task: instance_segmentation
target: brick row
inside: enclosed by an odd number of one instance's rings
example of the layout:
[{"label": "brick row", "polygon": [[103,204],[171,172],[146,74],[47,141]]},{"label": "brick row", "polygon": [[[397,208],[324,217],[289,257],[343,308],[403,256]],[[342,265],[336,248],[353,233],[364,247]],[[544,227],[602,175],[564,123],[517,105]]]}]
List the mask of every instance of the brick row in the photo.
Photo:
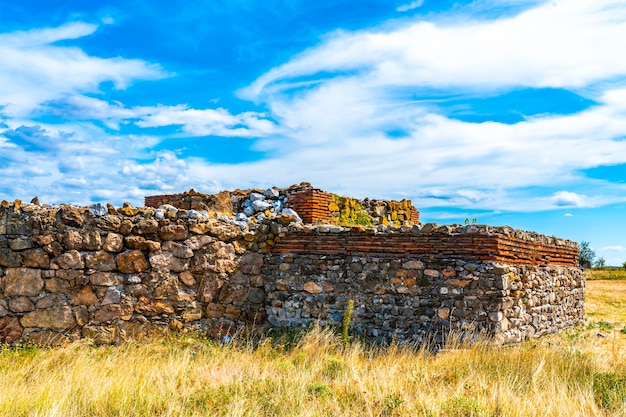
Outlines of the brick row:
[{"label": "brick row", "polygon": [[374,235],[347,233],[314,234],[298,232],[288,235],[277,241],[274,251],[281,253],[310,253],[351,255],[360,253],[367,254],[419,256],[430,256],[436,258],[461,258],[469,260],[496,260],[516,263],[578,265],[578,251],[574,248],[530,242],[499,235],[439,235],[431,234],[417,235],[409,234],[387,235]]}]

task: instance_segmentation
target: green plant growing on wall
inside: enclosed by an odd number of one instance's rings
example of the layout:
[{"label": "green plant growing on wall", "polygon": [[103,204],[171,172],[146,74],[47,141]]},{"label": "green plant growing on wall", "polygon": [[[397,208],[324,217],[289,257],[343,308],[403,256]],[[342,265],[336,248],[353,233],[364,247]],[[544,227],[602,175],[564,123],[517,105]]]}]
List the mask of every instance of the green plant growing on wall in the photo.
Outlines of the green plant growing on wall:
[{"label": "green plant growing on wall", "polygon": [[363,206],[354,199],[344,198],[334,194],[333,197],[333,201],[339,208],[339,225],[344,226],[357,226],[355,225],[367,226],[372,225],[372,219]]},{"label": "green plant growing on wall", "polygon": [[350,341],[349,329],[351,322],[353,312],[354,308],[354,300],[350,299],[348,302],[344,315],[342,324],[342,328],[341,339],[344,346],[348,344]]}]

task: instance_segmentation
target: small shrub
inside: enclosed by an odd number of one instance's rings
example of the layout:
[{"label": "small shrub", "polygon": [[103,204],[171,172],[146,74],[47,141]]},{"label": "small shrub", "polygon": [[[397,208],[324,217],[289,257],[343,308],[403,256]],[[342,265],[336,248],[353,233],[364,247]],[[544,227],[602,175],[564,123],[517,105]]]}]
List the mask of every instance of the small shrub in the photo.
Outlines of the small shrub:
[{"label": "small shrub", "polygon": [[593,388],[594,392],[594,397],[598,406],[606,410],[619,410],[626,407],[626,376],[620,376],[613,373],[602,373],[594,376]]},{"label": "small shrub", "polygon": [[339,225],[344,226],[368,226],[373,224],[372,219],[363,206],[355,200],[353,199],[341,197],[337,195],[333,195],[333,202],[340,208],[339,221]]},{"label": "small shrub", "polygon": [[383,410],[382,414],[387,415],[401,406],[404,401],[399,395],[387,395],[384,400],[383,406]]},{"label": "small shrub", "polygon": [[342,326],[341,340],[345,347],[350,341],[349,329],[350,327],[352,316],[354,308],[354,300],[349,300],[343,319]]},{"label": "small shrub", "polygon": [[441,410],[444,415],[450,417],[484,417],[491,416],[487,409],[475,400],[464,396],[455,396],[444,401],[441,405]]},{"label": "small shrub", "polygon": [[331,393],[331,389],[326,383],[320,382],[311,382],[306,386],[307,393],[313,396],[318,397],[323,397],[327,396]]},{"label": "small shrub", "polygon": [[330,379],[335,379],[339,377],[343,371],[344,366],[341,360],[336,358],[330,358],[324,367],[323,372],[324,376]]}]

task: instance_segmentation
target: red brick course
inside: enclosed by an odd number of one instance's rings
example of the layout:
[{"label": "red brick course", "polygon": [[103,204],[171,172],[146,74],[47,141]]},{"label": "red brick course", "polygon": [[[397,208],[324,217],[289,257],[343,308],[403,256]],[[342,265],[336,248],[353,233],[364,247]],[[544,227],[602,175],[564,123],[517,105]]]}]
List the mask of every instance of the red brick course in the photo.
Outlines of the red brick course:
[{"label": "red brick course", "polygon": [[356,232],[342,233],[319,233],[291,232],[276,241],[273,252],[278,253],[336,255],[400,257],[417,257],[439,259],[452,259],[457,258],[469,261],[495,261],[541,265],[577,266],[579,253],[576,248],[538,243],[498,234],[491,235],[479,234],[450,235],[434,233],[369,234]]}]

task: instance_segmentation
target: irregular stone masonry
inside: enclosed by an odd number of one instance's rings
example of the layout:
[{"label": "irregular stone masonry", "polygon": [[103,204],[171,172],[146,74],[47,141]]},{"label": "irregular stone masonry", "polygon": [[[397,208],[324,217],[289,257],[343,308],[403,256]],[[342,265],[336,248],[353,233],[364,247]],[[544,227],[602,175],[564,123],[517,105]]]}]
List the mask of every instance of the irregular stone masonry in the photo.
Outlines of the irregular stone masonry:
[{"label": "irregular stone masonry", "polygon": [[218,337],[244,326],[304,327],[313,321],[338,325],[348,300],[355,300],[352,331],[373,340],[418,341],[430,336],[439,337],[451,329],[487,334],[500,342],[511,342],[565,329],[581,322],[584,315],[584,278],[577,264],[577,243],[503,227],[418,225],[411,227],[341,227],[333,225],[282,224],[270,219],[248,224],[246,228],[203,215],[193,209],[120,207],[98,204],[87,207],[62,206],[52,207],[17,202],[0,204],[0,343],[24,342],[58,344],[85,337],[104,343],[143,338],[169,330],[198,329]]},{"label": "irregular stone masonry", "polygon": [[349,300],[354,300],[355,309],[351,326],[353,332],[368,339],[387,342],[391,340],[419,342],[426,340],[440,342],[451,329],[468,334],[482,334],[490,336],[500,343],[509,343],[560,331],[582,323],[584,316],[584,280],[580,269],[572,267],[495,264],[452,259],[423,261],[414,258],[304,254],[273,255],[267,260],[263,269],[269,306],[267,312],[269,321],[273,326],[299,328],[317,321],[324,325],[340,325]]},{"label": "irregular stone masonry", "polygon": [[[245,202],[250,200],[252,194],[267,195],[268,191],[275,190],[277,194],[273,199],[280,199],[284,204],[285,208],[293,209],[300,217],[304,223],[334,224],[339,225],[344,220],[350,221],[350,214],[361,213],[365,216],[366,223],[372,225],[393,225],[397,226],[419,224],[420,219],[418,210],[413,206],[410,200],[395,201],[366,199],[360,200],[348,197],[341,197],[313,187],[308,183],[302,183],[286,188],[280,188],[274,187],[265,191],[259,189],[227,191],[223,191],[217,194],[203,194],[192,190],[179,194],[147,196],[144,200],[145,206],[157,208],[163,205],[171,205],[177,208],[189,210],[215,212],[234,217],[238,214],[245,212]],[[278,210],[271,208],[269,213],[264,213],[265,217],[272,217],[280,214]],[[250,212],[245,215],[255,222]]]}]

